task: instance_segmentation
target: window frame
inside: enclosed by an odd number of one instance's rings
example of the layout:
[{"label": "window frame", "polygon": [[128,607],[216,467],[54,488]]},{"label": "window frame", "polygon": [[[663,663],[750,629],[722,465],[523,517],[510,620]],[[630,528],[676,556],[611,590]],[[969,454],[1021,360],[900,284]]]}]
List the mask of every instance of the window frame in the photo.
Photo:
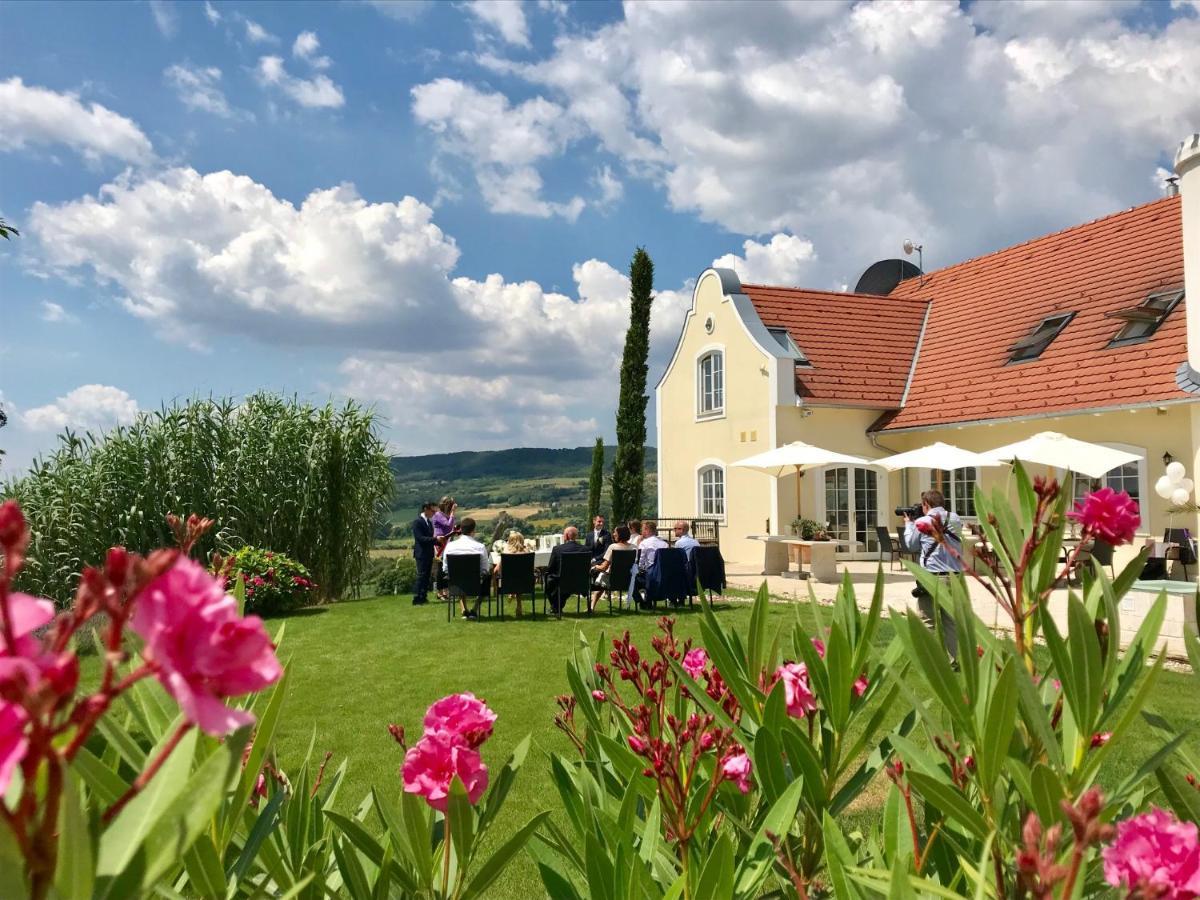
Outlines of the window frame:
[{"label": "window frame", "polygon": [[[1034,328],[1007,348],[1009,355],[1006,365],[1021,364],[1038,360],[1068,326],[1077,314],[1074,310],[1069,312],[1053,313],[1044,317]],[[1018,356],[1018,354],[1037,347],[1037,352],[1027,356]],[[1035,340],[1042,332],[1046,335],[1043,340]]]},{"label": "window frame", "polygon": [[[1158,290],[1148,294],[1138,306],[1115,311],[1106,314],[1106,318],[1124,318],[1123,314],[1131,313],[1145,309],[1154,309],[1149,305],[1156,300],[1168,298],[1156,319],[1151,320],[1129,317],[1107,345],[1106,349],[1132,345],[1144,342],[1152,338],[1184,298],[1185,290],[1180,287],[1163,290]],[[1125,333],[1144,326],[1145,331],[1134,334]]]},{"label": "window frame", "polygon": [[808,356],[797,344],[787,328],[783,326],[766,326],[768,332],[784,350],[790,353],[796,366],[807,368],[812,368],[813,364]]},{"label": "window frame", "polygon": [[[1139,533],[1145,532],[1152,533],[1148,522],[1150,491],[1147,447],[1114,442],[1096,442],[1103,446],[1136,454],[1140,457],[1133,463],[1122,465],[1135,465],[1137,469],[1136,474],[1138,493],[1135,499],[1138,504],[1141,521],[1139,525]],[[1072,473],[1073,489],[1072,502],[1081,499],[1078,482],[1086,480],[1090,492],[1092,482],[1099,482],[1099,487],[1112,486],[1109,482],[1109,476],[1121,466],[1107,472],[1101,479],[1092,479],[1079,473]]]},{"label": "window frame", "polygon": [[[695,471],[696,499],[697,516],[701,518],[715,519],[724,526],[726,522],[728,505],[727,501],[728,493],[727,470],[723,461],[712,459],[706,459],[697,464]],[[710,512],[705,510],[705,476],[711,473],[718,473],[720,480],[720,512]],[[717,497],[714,492],[713,499]]]},{"label": "window frame", "polygon": [[[695,359],[696,398],[695,417],[698,422],[724,418],[726,410],[726,384],[724,360],[725,350],[723,346],[707,346],[699,351]],[[715,361],[719,369],[711,380],[715,386],[706,393],[719,397],[720,405],[705,409],[706,389],[704,367],[708,361]]]},{"label": "window frame", "polygon": [[[974,465],[951,470],[935,469],[931,468],[922,470],[922,483],[941,491],[946,499],[950,510],[966,521],[978,521],[978,516],[974,506],[974,488],[980,484],[980,469]],[[965,499],[958,497],[958,485],[966,480],[958,478],[958,473],[967,469],[975,469],[974,478],[970,481],[971,489],[969,498],[972,510],[969,514],[963,512],[960,500]],[[935,473],[944,477],[935,479]]]}]

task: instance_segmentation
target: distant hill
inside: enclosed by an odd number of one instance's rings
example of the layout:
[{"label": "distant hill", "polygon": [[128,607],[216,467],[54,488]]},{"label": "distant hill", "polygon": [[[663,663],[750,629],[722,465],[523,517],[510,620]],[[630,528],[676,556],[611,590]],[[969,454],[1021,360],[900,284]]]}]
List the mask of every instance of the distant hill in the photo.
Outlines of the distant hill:
[{"label": "distant hill", "polygon": [[[395,456],[390,460],[396,483],[396,490],[392,505],[393,521],[402,522],[411,517],[422,500],[452,494],[464,511],[480,511],[481,518],[487,517],[483,511],[509,510],[525,518],[535,510],[547,511],[545,518],[577,515],[580,507],[586,504],[588,480],[593,447],[588,446],[568,449],[524,448],[489,451],[468,451],[412,456]],[[647,496],[653,503],[656,467],[656,449],[649,446],[646,451]],[[607,502],[607,479],[615,452],[614,445],[605,447],[606,471],[605,506]]]}]

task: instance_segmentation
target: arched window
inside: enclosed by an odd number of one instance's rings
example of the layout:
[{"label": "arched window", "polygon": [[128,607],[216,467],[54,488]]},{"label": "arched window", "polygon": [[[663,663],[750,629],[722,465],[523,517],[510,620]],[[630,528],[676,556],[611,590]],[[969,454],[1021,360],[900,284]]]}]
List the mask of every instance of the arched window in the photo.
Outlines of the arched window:
[{"label": "arched window", "polygon": [[719,350],[713,350],[699,358],[697,372],[698,398],[698,416],[720,415],[724,410],[724,388],[723,353]]},{"label": "arched window", "polygon": [[725,516],[725,475],[723,467],[716,465],[707,465],[698,471],[699,515],[721,518]]}]

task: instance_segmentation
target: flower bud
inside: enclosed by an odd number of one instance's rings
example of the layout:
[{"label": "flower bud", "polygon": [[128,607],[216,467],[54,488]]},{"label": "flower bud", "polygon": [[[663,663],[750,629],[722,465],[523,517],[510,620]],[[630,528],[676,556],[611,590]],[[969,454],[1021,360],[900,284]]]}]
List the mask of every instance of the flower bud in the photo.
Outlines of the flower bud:
[{"label": "flower bud", "polygon": [[130,556],[126,548],[117,546],[109,549],[106,558],[105,572],[110,584],[119,589],[125,584],[129,572]]},{"label": "flower bud", "polygon": [[26,532],[26,522],[20,507],[16,501],[10,500],[0,504],[0,545],[7,549],[15,547],[23,540]]}]

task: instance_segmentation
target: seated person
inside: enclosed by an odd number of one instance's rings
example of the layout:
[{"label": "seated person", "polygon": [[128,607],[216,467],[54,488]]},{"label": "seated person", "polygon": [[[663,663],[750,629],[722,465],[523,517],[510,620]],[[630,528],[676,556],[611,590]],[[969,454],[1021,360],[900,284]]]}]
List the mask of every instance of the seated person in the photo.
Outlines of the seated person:
[{"label": "seated person", "polygon": [[[519,530],[514,529],[509,532],[501,554],[519,554],[534,553],[533,549],[525,543],[523,536]],[[522,614],[521,595],[515,595],[516,614],[519,618]],[[496,563],[494,571],[497,576],[501,573],[502,557],[501,561]]]},{"label": "seated person", "polygon": [[475,538],[476,521],[468,516],[459,523],[460,534],[456,539],[447,544],[443,554],[448,571],[448,557],[459,555],[478,555],[480,568],[480,586],[473,610],[468,610],[465,597],[460,598],[463,617],[467,619],[477,619],[481,602],[487,595],[490,589],[491,573],[490,555],[484,545]]},{"label": "seated person", "polygon": [[690,529],[689,525],[686,521],[680,520],[675,522],[673,529],[675,537],[674,546],[678,549],[684,550],[690,561],[692,558],[694,549],[699,546],[699,542],[689,533]]},{"label": "seated person", "polygon": [[640,543],[642,530],[642,522],[638,519],[633,519],[628,522],[628,526],[631,536],[631,544],[635,547]]},{"label": "seated person", "polygon": [[627,526],[622,525],[617,527],[615,534],[615,541],[607,546],[602,560],[596,564],[591,569],[595,589],[588,609],[593,611],[604,590],[608,589],[610,585],[607,571],[611,568],[613,552],[619,550],[634,550],[633,545],[629,543],[630,533]]},{"label": "seated person", "polygon": [[[635,576],[631,581],[629,597],[631,603],[635,593],[645,590],[645,574],[653,565],[658,550],[669,548],[669,544],[658,536],[656,523],[652,520],[646,520],[642,525],[642,531],[641,540],[637,543],[638,555],[635,571]],[[641,603],[645,605],[644,598]]]},{"label": "seated person", "polygon": [[545,578],[545,596],[556,613],[560,613],[565,603],[565,597],[561,596],[560,588],[562,556],[575,553],[586,553],[590,555],[590,550],[578,541],[579,534],[576,526],[569,526],[564,529],[561,543],[552,548]]}]

